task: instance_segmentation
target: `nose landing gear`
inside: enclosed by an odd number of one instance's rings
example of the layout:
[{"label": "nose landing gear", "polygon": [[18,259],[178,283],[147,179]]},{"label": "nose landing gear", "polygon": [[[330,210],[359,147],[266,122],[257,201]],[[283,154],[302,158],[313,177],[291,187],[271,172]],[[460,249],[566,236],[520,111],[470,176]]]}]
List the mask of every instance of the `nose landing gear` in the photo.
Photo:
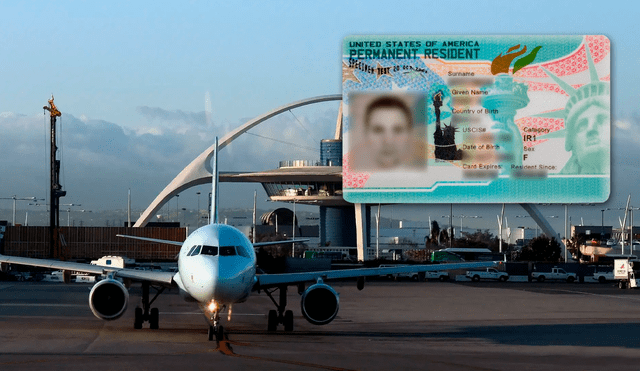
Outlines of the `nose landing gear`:
[{"label": "nose landing gear", "polygon": [[224,327],[220,323],[220,311],[226,307],[224,306],[211,314],[211,319],[214,324],[209,326],[208,335],[208,340],[211,341],[215,338],[217,342],[224,340]]},{"label": "nose landing gear", "polygon": [[215,338],[216,342],[222,341],[224,338],[224,328],[222,325],[212,326],[210,324],[208,332],[208,340],[211,341]]}]

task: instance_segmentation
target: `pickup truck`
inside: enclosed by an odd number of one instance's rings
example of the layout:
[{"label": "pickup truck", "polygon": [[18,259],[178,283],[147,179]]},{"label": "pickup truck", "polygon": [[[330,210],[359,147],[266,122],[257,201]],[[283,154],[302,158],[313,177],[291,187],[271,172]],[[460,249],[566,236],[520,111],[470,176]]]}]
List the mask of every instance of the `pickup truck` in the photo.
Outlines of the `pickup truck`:
[{"label": "pickup truck", "polygon": [[556,268],[552,268],[551,272],[537,272],[535,271],[531,273],[532,279],[537,279],[538,282],[543,282],[548,279],[551,280],[565,280],[570,283],[575,281],[577,279],[577,275],[574,273],[567,273],[564,269],[555,267]]},{"label": "pickup truck", "polygon": [[428,271],[426,272],[425,273],[425,278],[426,280],[433,279],[437,279],[440,281],[445,281],[449,279],[449,275],[448,271]]},{"label": "pickup truck", "polygon": [[[408,272],[406,273],[397,273],[393,274],[381,275],[381,277],[385,277],[385,276],[390,279],[395,279],[408,278],[414,281],[418,281],[419,279],[419,274],[416,272]],[[404,265],[382,264],[378,267],[382,268],[397,267],[403,267],[407,265]]]},{"label": "pickup truck", "polygon": [[593,278],[597,280],[601,283],[606,283],[606,281],[611,281],[615,280],[614,273],[613,271],[607,272],[601,271],[599,272],[594,272],[593,277]]},{"label": "pickup truck", "polygon": [[489,279],[498,280],[502,282],[507,281],[509,277],[508,273],[500,271],[494,268],[486,268],[486,270],[480,271],[466,271],[466,277],[471,279],[472,281],[477,282],[481,279]]}]

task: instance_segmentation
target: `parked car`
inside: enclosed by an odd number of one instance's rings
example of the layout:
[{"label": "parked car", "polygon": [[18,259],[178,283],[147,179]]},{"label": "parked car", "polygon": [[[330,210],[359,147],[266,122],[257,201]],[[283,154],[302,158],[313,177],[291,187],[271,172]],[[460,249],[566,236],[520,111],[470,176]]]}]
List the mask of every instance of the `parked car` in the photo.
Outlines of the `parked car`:
[{"label": "parked car", "polygon": [[[416,272],[408,272],[406,273],[397,273],[393,274],[381,275],[381,277],[386,277],[391,279],[408,278],[414,281],[418,281],[419,279],[419,274]],[[383,264],[378,267],[382,268],[397,267],[403,267],[407,265],[405,265]]]},{"label": "parked car", "polygon": [[599,272],[594,272],[593,277],[601,283],[605,283],[607,281],[611,281],[615,280],[613,271],[605,272],[606,271],[601,271]]},{"label": "parked car", "polygon": [[531,275],[532,279],[536,279],[540,282],[544,282],[546,280],[565,280],[570,283],[576,281],[578,275],[574,273],[567,273],[564,269],[555,267],[549,272],[538,272],[534,271]]},{"label": "parked car", "polygon": [[426,272],[425,273],[425,279],[437,279],[440,281],[445,281],[449,279],[449,275],[448,271],[428,271]]},{"label": "parked car", "polygon": [[507,281],[509,277],[508,273],[501,271],[496,270],[498,269],[492,268],[486,268],[485,270],[469,271],[466,272],[466,277],[470,278],[472,281],[476,282],[481,279],[485,279],[498,280],[502,282]]}]

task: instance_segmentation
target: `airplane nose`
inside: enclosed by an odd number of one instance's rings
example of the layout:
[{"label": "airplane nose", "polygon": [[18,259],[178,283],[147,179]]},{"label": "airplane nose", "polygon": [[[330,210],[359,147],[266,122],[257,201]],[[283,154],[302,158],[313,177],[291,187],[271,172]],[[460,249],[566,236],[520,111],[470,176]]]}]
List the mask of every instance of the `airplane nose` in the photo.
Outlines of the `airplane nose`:
[{"label": "airplane nose", "polygon": [[218,284],[218,267],[217,260],[211,259],[201,259],[198,263],[193,265],[193,269],[187,278],[189,282],[191,296],[192,296],[200,302],[207,302],[213,299],[215,294],[215,289]]}]

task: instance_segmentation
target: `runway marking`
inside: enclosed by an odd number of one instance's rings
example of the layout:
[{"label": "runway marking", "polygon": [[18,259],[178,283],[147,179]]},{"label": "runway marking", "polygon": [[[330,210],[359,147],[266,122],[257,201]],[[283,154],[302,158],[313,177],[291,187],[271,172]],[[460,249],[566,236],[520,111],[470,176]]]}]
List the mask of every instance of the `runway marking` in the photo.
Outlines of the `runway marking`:
[{"label": "runway marking", "polygon": [[264,361],[287,364],[306,367],[329,370],[338,371],[355,371],[355,370],[338,367],[329,366],[289,360],[268,358],[262,357],[243,355],[234,353],[232,348],[231,343],[228,339],[227,334],[223,334],[224,339],[218,342],[218,346],[215,350],[225,355],[245,359],[249,359],[253,360]]},{"label": "runway marking", "polygon": [[87,305],[82,304],[66,304],[46,303],[0,303],[0,306],[11,307],[18,307],[22,306],[33,307],[87,307]]},{"label": "runway marking", "polygon": [[[169,315],[202,315],[203,313],[199,311],[197,312],[160,312],[160,314]],[[234,313],[233,312],[232,317],[241,316],[260,316],[265,317],[265,314],[250,314],[238,313]]]},{"label": "runway marking", "polygon": [[544,291],[551,291],[564,292],[576,294],[581,294],[586,295],[597,296],[615,298],[626,299],[631,300],[640,301],[640,298],[636,297],[632,297],[619,295],[609,295],[592,293],[586,292],[569,290],[557,289],[541,289]]},{"label": "runway marking", "polygon": [[48,359],[39,359],[41,360],[36,360],[18,361],[0,362],[0,365],[18,365],[23,364],[38,363],[42,363],[49,362],[52,360]]},{"label": "runway marking", "polygon": [[468,369],[477,370],[491,371],[495,371],[497,369],[491,368],[485,368],[485,367],[469,365],[457,363],[448,362],[440,361],[430,361],[430,363],[437,365],[457,366],[458,368],[462,366],[463,367]]}]

